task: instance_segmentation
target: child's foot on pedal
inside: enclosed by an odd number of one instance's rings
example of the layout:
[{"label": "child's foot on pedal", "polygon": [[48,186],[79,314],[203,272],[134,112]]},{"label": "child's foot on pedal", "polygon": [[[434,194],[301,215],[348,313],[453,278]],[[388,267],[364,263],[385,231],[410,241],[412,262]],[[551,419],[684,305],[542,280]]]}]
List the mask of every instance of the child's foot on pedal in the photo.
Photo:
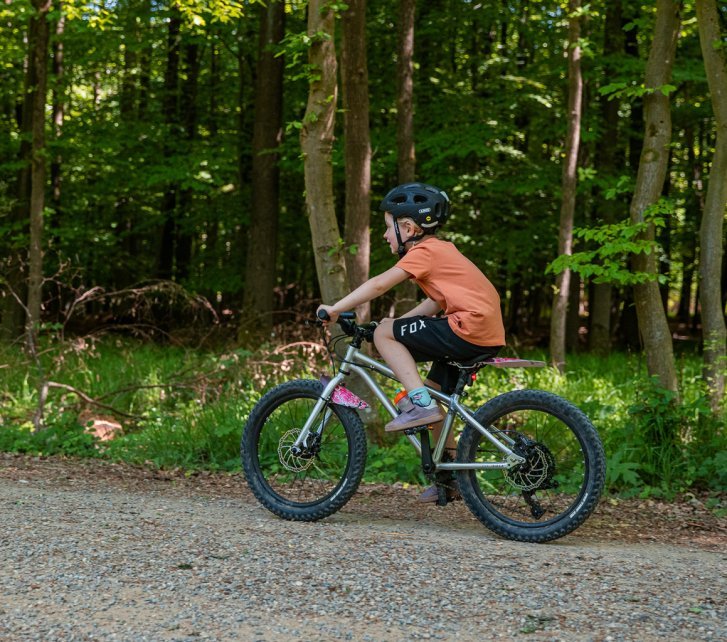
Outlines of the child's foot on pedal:
[{"label": "child's foot on pedal", "polygon": [[[436,503],[438,500],[438,489],[436,485],[433,485],[424,490],[419,496],[418,501],[422,503]],[[453,501],[461,499],[461,496],[457,490],[453,488],[448,488],[446,491],[448,501]]]},{"label": "child's foot on pedal", "polygon": [[388,432],[400,431],[420,426],[436,423],[444,419],[444,416],[439,408],[438,404],[432,400],[428,406],[421,406],[414,404],[412,408],[401,414],[385,426],[385,431]]}]

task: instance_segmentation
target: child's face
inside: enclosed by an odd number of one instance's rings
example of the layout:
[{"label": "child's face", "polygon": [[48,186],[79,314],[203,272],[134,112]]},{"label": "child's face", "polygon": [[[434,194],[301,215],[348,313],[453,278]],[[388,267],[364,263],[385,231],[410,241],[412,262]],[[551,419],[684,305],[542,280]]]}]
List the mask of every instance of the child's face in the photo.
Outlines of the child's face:
[{"label": "child's face", "polygon": [[[394,221],[392,215],[386,211],[385,216],[386,229],[384,233],[384,238],[388,243],[393,254],[397,254],[398,250],[398,243],[395,232],[394,225]],[[400,221],[399,225],[402,238],[406,239],[411,235],[410,232],[411,225],[409,221]]]}]

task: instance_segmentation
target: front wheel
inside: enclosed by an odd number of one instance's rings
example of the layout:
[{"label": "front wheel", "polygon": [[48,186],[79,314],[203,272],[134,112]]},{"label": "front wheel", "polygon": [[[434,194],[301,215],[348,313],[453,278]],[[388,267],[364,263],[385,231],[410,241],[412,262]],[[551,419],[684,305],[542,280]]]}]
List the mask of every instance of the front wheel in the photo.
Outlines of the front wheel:
[{"label": "front wheel", "polygon": [[354,494],[363,475],[366,458],[366,441],[362,422],[352,409],[326,403],[315,419],[306,444],[298,452],[293,446],[320,397],[324,386],[317,380],[296,380],[275,387],[262,397],[250,415],[243,433],[241,445],[242,464],[249,487],[255,496],[268,510],[285,519],[300,521],[315,521],[328,516],[340,509]]},{"label": "front wheel", "polygon": [[[525,462],[507,470],[498,469],[458,471],[458,482],[465,504],[483,524],[496,533],[508,539],[529,542],[545,542],[564,536],[580,526],[596,507],[605,482],[605,454],[598,433],[584,413],[565,399],[544,391],[520,390],[506,393],[491,400],[474,413],[478,422],[517,454],[525,458]],[[503,454],[472,425],[467,425],[459,441],[457,457],[459,462],[495,463],[504,460]]]}]

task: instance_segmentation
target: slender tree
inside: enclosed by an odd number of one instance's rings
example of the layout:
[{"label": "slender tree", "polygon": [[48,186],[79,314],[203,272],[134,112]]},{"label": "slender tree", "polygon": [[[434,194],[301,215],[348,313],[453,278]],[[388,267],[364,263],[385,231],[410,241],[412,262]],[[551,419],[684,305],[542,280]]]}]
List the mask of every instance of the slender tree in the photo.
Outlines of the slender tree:
[{"label": "slender tree", "polygon": [[416,0],[399,0],[399,31],[397,73],[397,155],[398,177],[399,184],[414,181],[416,172],[416,162],[413,119],[414,111],[414,44]]},{"label": "slender tree", "polygon": [[[680,23],[680,3],[673,0],[658,0],[653,38],[645,72],[645,88],[647,92],[644,98],[645,132],[635,188],[630,207],[630,218],[633,223],[644,223],[646,210],[657,202],[661,196],[667,171],[671,133],[670,101],[666,87],[670,81]],[[653,280],[634,286],[634,293],[639,329],[646,356],[649,375],[658,377],[660,384],[663,388],[674,392],[678,390],[671,335],[656,278],[659,273],[655,253],[641,253],[634,255],[632,264],[635,271],[652,275]],[[649,240],[654,240],[654,225],[649,225],[644,237]]]},{"label": "slender tree", "polygon": [[[397,177],[400,184],[412,182],[416,179],[416,160],[414,130],[414,57],[415,35],[416,0],[399,0],[399,25],[396,75],[397,95],[396,99],[397,117],[396,141],[397,145]],[[417,286],[412,282],[408,281],[397,287],[397,300],[395,306],[395,314],[402,314],[414,307],[418,294]]]},{"label": "slender tree", "polygon": [[[167,27],[167,59],[164,77],[164,87],[162,103],[162,109],[164,121],[167,128],[167,135],[163,153],[165,159],[170,159],[174,152],[172,143],[176,141],[180,133],[179,100],[180,25],[181,21],[178,8],[173,7]],[[174,181],[170,181],[164,191],[161,204],[162,225],[158,265],[158,277],[165,279],[171,279],[174,275],[174,239],[177,222],[176,217],[178,184]]]},{"label": "slender tree", "polygon": [[[615,180],[619,154],[618,136],[619,120],[619,102],[604,96],[601,99],[601,120],[603,129],[596,151],[596,165],[600,174],[608,180]],[[612,284],[608,282],[593,284],[591,303],[589,314],[589,348],[596,353],[603,355],[610,353],[611,343],[611,324]],[[617,68],[615,56],[624,52],[622,5],[621,0],[611,0],[606,7],[603,48],[604,58],[604,70],[607,78],[612,77]],[[601,220],[608,225],[616,220],[619,203],[614,199],[608,200],[599,193],[597,201]]]},{"label": "slender tree", "polygon": [[309,83],[308,100],[300,135],[301,147],[303,153],[307,212],[311,229],[317,275],[323,302],[332,303],[345,296],[349,289],[345,260],[343,254],[344,246],[337,223],[333,191],[332,154],[337,93],[336,73],[337,67],[334,37],[335,29],[335,12],[326,0],[311,0],[308,5],[308,17],[307,32],[311,42],[308,54],[308,63],[313,71]]},{"label": "slender tree", "polygon": [[279,208],[279,147],[282,141],[282,119],[284,58],[276,55],[275,46],[283,39],[285,27],[285,2],[275,0],[259,8],[260,24],[255,94],[254,119],[252,149],[252,200],[245,280],[242,321],[239,338],[244,341],[247,334],[254,329],[268,335],[272,329],[273,293],[276,282],[277,239]]},{"label": "slender tree", "polygon": [[[572,255],[573,233],[573,226],[576,198],[577,170],[582,112],[583,83],[581,70],[580,27],[580,0],[570,0],[568,5],[569,13],[568,48],[568,125],[562,176],[562,198],[559,231],[559,255]],[[560,369],[564,370],[566,354],[566,326],[571,277],[571,270],[565,270],[557,276],[551,319],[550,350],[552,363]]]},{"label": "slender tree", "polygon": [[[371,176],[371,150],[369,128],[369,97],[366,40],[366,0],[349,0],[347,10],[343,13],[342,70],[342,93],[344,112],[344,148],[346,189],[345,194],[345,236],[347,267],[351,287],[355,288],[367,280],[369,275]],[[370,317],[370,304],[366,303],[357,310],[357,316],[364,321]]]},{"label": "slender tree", "polygon": [[138,114],[139,120],[144,121],[147,119],[147,115],[151,90],[152,61],[154,49],[149,33],[152,29],[150,24],[152,21],[152,15],[151,0],[142,0],[140,14],[142,21],[140,28],[141,33],[140,36],[142,42],[147,40],[148,44],[142,46],[140,57]]},{"label": "slender tree", "polygon": [[[52,45],[53,93],[52,112],[53,132],[55,141],[60,141],[63,129],[65,100],[63,88],[64,78],[64,45],[63,38],[65,27],[65,14],[60,1],[57,5],[59,14],[55,30],[55,38]],[[61,153],[57,152],[51,162],[51,197],[56,216],[60,213],[61,201],[62,175],[61,177],[62,158]]]},{"label": "slender tree", "polygon": [[[31,194],[33,122],[35,101],[37,96],[38,80],[34,53],[38,45],[39,31],[45,19],[41,20],[35,11],[29,19],[25,40],[26,44],[22,92],[17,101],[16,116],[20,138],[20,142],[17,158],[19,167],[15,180],[14,201],[12,209],[13,224],[26,233],[30,217],[30,200]],[[28,297],[27,262],[28,255],[27,247],[23,247],[7,238],[0,237],[2,244],[2,253],[0,257],[3,269],[3,295],[1,301],[2,328],[3,340],[13,341],[23,334],[26,327],[27,317],[25,305]]]},{"label": "slender tree", "polygon": [[715,151],[711,166],[700,232],[700,299],[704,346],[704,375],[708,386],[711,406],[715,414],[724,406],[727,331],[725,325],[724,307],[721,284],[723,255],[723,225],[727,201],[727,65],[721,45],[724,41],[720,28],[719,17],[715,0],[697,0],[696,5],[701,47],[717,128]]},{"label": "slender tree", "polygon": [[43,278],[43,212],[45,204],[46,172],[45,143],[47,72],[48,53],[50,29],[48,15],[52,8],[52,0],[34,0],[33,4],[36,14],[34,18],[37,22],[35,42],[30,57],[30,63],[34,70],[35,85],[33,89],[32,110],[32,142],[30,206],[29,210],[30,232],[26,334],[27,347],[33,350],[38,326],[40,322]]},{"label": "slender tree", "polygon": [[[195,42],[186,42],[183,48],[185,76],[181,86],[183,101],[180,101],[181,115],[181,122],[187,153],[191,153],[197,136],[198,116],[198,84],[200,69],[200,56],[199,45]],[[175,274],[176,279],[184,280],[189,276],[192,258],[193,240],[190,220],[192,216],[193,199],[193,190],[189,188],[179,190],[174,236]]]}]

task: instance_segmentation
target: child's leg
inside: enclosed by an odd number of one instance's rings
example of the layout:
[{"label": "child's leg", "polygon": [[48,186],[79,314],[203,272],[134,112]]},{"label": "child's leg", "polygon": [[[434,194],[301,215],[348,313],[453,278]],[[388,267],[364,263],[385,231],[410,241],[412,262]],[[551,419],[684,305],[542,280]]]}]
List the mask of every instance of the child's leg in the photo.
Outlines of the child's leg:
[{"label": "child's leg", "polygon": [[412,408],[400,414],[384,427],[387,432],[403,430],[420,426],[425,426],[440,421],[443,416],[437,404],[433,403],[428,392],[424,387],[416,366],[415,359],[407,347],[395,339],[393,331],[394,324],[390,322],[384,322],[375,330],[374,341],[381,355],[392,369],[402,385],[406,388],[413,403]]},{"label": "child's leg", "polygon": [[384,319],[376,329],[374,336],[374,343],[382,357],[394,372],[397,378],[408,392],[422,387],[423,383],[416,366],[416,362],[408,349],[394,338],[393,331],[393,319]]}]

